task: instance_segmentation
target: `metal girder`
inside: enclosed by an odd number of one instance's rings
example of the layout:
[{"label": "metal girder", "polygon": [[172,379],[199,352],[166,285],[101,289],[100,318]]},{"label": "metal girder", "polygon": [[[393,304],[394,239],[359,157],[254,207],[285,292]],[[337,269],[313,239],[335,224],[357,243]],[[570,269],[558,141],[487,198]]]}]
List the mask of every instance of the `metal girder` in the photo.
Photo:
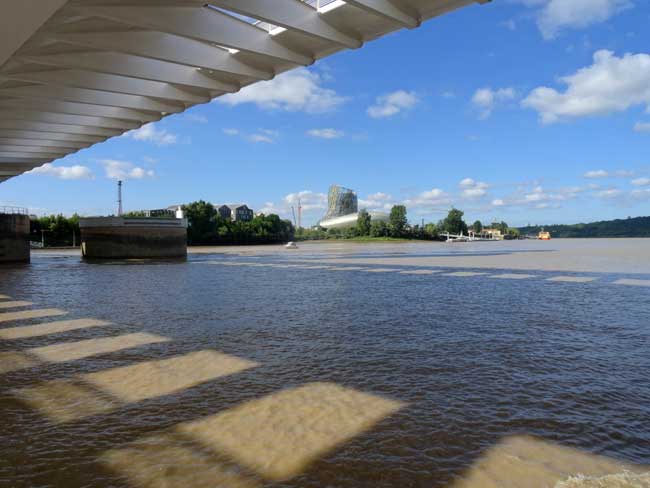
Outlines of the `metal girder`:
[{"label": "metal girder", "polygon": [[405,12],[402,8],[398,8],[395,3],[394,3],[389,0],[346,0],[346,3],[364,10],[372,14],[378,15],[409,28],[413,28],[418,27],[421,23],[421,19]]},{"label": "metal girder", "polygon": [[67,153],[88,147],[93,143],[85,142],[57,141],[52,141],[45,139],[25,139],[6,137],[2,137],[0,140],[0,146],[5,147],[18,147],[22,148],[21,151],[29,151],[30,148],[46,147],[54,150],[58,149],[67,154]]},{"label": "metal girder", "polygon": [[159,112],[149,112],[120,107],[113,107],[109,106],[53,100],[21,98],[23,99],[0,99],[0,108],[10,108],[44,110],[50,112],[64,114],[112,118],[143,122],[149,122],[158,120],[162,117]]},{"label": "metal girder", "polygon": [[0,119],[9,119],[26,120],[51,123],[79,125],[108,128],[121,129],[135,129],[141,126],[136,122],[110,118],[62,114],[56,113],[14,109],[4,109],[0,111]]},{"label": "metal girder", "polygon": [[0,88],[0,96],[17,97],[40,98],[67,101],[126,108],[130,108],[168,113],[175,113],[183,111],[185,106],[162,101],[147,97],[134,95],[111,93],[95,90],[68,87],[48,86],[26,86],[28,87]]},{"label": "metal girder", "polygon": [[9,152],[34,153],[42,153],[53,154],[61,156],[66,154],[70,152],[70,148],[66,148],[47,146],[31,146],[9,145],[4,144],[0,140],[0,151]]},{"label": "metal girder", "polygon": [[8,1],[2,2],[0,9],[2,13],[0,17],[0,65],[4,64],[6,60],[30,38],[32,34],[48,20],[59,9],[65,5],[68,0],[21,0],[19,1]]},{"label": "metal girder", "polygon": [[266,32],[244,21],[216,10],[200,7],[134,7],[112,6],[110,7],[81,7],[77,9],[81,14],[106,18],[129,25],[148,28],[201,41],[208,42],[301,65],[311,65],[314,61],[313,55],[307,55],[288,48],[278,42]]},{"label": "metal girder", "polygon": [[28,130],[38,132],[46,132],[59,133],[76,134],[100,136],[110,137],[119,135],[125,131],[118,129],[109,129],[97,127],[93,127],[73,125],[45,123],[29,121],[0,119],[0,129],[11,129]]},{"label": "metal girder", "polygon": [[50,83],[55,85],[75,87],[144,96],[152,96],[187,103],[206,103],[211,99],[207,94],[202,96],[178,88],[168,83],[115,75],[72,69],[14,73],[0,73],[0,78],[37,83]]},{"label": "metal girder", "polygon": [[[0,163],[11,164],[30,164],[39,165],[49,161],[47,158],[38,158],[16,157],[4,157],[0,156]],[[0,169],[2,166],[0,164]]]},{"label": "metal girder", "polygon": [[221,92],[235,92],[240,88],[233,84],[219,81],[205,75],[199,69],[168,62],[120,53],[106,52],[82,52],[84,53],[57,54],[45,56],[17,56],[18,60],[50,66],[74,68],[149,80],[183,85]]},{"label": "metal girder", "polygon": [[40,158],[48,160],[52,160],[60,158],[64,156],[60,153],[50,153],[42,152],[38,153],[34,152],[26,153],[24,152],[6,151],[0,146],[0,158]]},{"label": "metal girder", "polygon": [[39,139],[0,137],[0,145],[9,146],[16,145],[14,146],[26,148],[45,146],[55,149],[60,149],[65,152],[88,147],[93,143],[85,142],[63,141],[57,140]]},{"label": "metal girder", "polygon": [[240,61],[234,56],[224,49],[191,39],[161,32],[149,31],[127,31],[123,32],[46,33],[46,38],[79,46],[112,51],[117,51],[138,56],[169,61],[179,64],[217,71],[233,75],[262,80],[273,79],[274,73],[253,67]]},{"label": "metal girder", "polygon": [[88,135],[50,132],[26,130],[6,129],[0,128],[0,138],[24,139],[37,140],[77,142],[93,144],[101,142],[107,139],[107,137]]},{"label": "metal girder", "polygon": [[335,43],[344,47],[354,49],[359,48],[364,44],[361,40],[342,32],[326,22],[316,9],[299,0],[288,0],[276,2],[270,9],[268,4],[257,0],[211,0],[209,4],[260,20],[319,39]]}]

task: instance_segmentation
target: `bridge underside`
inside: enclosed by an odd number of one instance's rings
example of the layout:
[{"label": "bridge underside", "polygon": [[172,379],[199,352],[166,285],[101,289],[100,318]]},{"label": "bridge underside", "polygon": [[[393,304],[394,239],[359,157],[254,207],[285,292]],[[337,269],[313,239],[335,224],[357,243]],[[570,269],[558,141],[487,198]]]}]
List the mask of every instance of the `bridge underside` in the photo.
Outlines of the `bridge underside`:
[{"label": "bridge underside", "polygon": [[417,27],[424,21],[473,3],[484,3],[488,0],[269,0],[187,0],[22,0],[3,7],[0,19],[0,182],[38,166],[161,118],[262,80],[270,80],[279,73],[312,63],[341,50],[358,48],[367,42],[399,29]]}]

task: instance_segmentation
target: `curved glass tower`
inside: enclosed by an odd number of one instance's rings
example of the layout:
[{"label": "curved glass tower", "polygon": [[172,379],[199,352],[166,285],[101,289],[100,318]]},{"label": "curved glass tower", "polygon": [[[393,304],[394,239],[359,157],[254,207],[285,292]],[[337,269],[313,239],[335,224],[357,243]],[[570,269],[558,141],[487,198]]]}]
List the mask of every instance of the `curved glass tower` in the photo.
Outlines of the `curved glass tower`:
[{"label": "curved glass tower", "polygon": [[351,214],[358,213],[358,201],[356,193],[352,190],[338,185],[333,185],[329,187],[328,196],[328,209],[326,214],[322,220],[326,220]]}]

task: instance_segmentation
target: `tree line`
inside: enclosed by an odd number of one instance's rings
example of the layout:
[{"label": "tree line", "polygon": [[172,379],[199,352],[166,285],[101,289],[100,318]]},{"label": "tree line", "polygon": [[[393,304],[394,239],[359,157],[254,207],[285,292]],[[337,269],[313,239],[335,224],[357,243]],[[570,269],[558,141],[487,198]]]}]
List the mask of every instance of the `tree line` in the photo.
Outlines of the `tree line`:
[{"label": "tree line", "polygon": [[584,223],[569,225],[530,226],[519,228],[520,232],[525,235],[535,235],[543,229],[551,233],[553,237],[564,238],[580,238],[597,237],[601,238],[610,237],[650,237],[650,216],[639,217],[606,221],[600,221],[589,223]]},{"label": "tree line", "polygon": [[201,200],[181,206],[188,221],[188,244],[192,245],[253,244],[269,244],[286,242],[293,239],[295,230],[293,224],[288,220],[284,220],[274,214],[265,215],[261,214],[256,216],[250,222],[232,221],[221,217],[215,207],[211,203]]},{"label": "tree line", "polygon": [[[450,209],[446,217],[436,223],[432,223],[409,225],[407,217],[407,208],[403,205],[396,205],[391,208],[388,222],[378,220],[374,221],[369,213],[364,208],[359,212],[356,225],[345,229],[325,229],[316,227],[312,229],[297,229],[296,238],[306,240],[360,238],[367,237],[424,240],[438,240],[443,239],[446,233],[458,235],[462,234],[467,236],[471,230],[478,234],[483,231],[484,226],[478,219],[470,228],[464,220],[464,211],[454,208]],[[506,238],[517,238],[519,234],[518,229],[510,228],[506,222],[495,222],[489,227],[499,229]]]}]

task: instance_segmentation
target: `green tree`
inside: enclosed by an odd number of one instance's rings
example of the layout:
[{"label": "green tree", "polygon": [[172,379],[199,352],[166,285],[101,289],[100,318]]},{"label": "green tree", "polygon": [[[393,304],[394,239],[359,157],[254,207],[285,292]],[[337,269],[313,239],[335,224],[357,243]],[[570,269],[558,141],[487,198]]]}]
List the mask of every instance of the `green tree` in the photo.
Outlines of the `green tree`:
[{"label": "green tree", "polygon": [[211,203],[201,200],[181,206],[184,214],[188,220],[188,240],[189,244],[210,244],[215,243],[216,233],[216,219],[217,211]]},{"label": "green tree", "polygon": [[407,211],[405,205],[394,205],[391,210],[389,220],[390,232],[392,237],[404,237],[408,225],[407,216]]},{"label": "green tree", "polygon": [[435,224],[431,223],[427,223],[424,227],[424,238],[433,240],[438,238],[439,236],[438,228]]},{"label": "green tree", "polygon": [[389,227],[385,222],[381,221],[372,221],[370,231],[370,236],[375,237],[389,237]]},{"label": "green tree", "polygon": [[358,215],[356,228],[357,232],[357,235],[362,236],[366,236],[370,235],[371,222],[371,218],[370,214],[365,210],[367,209],[362,209]]},{"label": "green tree", "polygon": [[449,212],[447,217],[440,223],[440,227],[444,232],[448,232],[452,234],[461,234],[459,233],[467,234],[468,230],[467,225],[463,219],[464,213],[463,211],[456,209],[452,207],[452,208]]},{"label": "green tree", "polygon": [[476,220],[478,221],[475,221],[472,227],[474,232],[478,234],[479,233],[481,233],[483,229],[483,225],[480,220]]}]

